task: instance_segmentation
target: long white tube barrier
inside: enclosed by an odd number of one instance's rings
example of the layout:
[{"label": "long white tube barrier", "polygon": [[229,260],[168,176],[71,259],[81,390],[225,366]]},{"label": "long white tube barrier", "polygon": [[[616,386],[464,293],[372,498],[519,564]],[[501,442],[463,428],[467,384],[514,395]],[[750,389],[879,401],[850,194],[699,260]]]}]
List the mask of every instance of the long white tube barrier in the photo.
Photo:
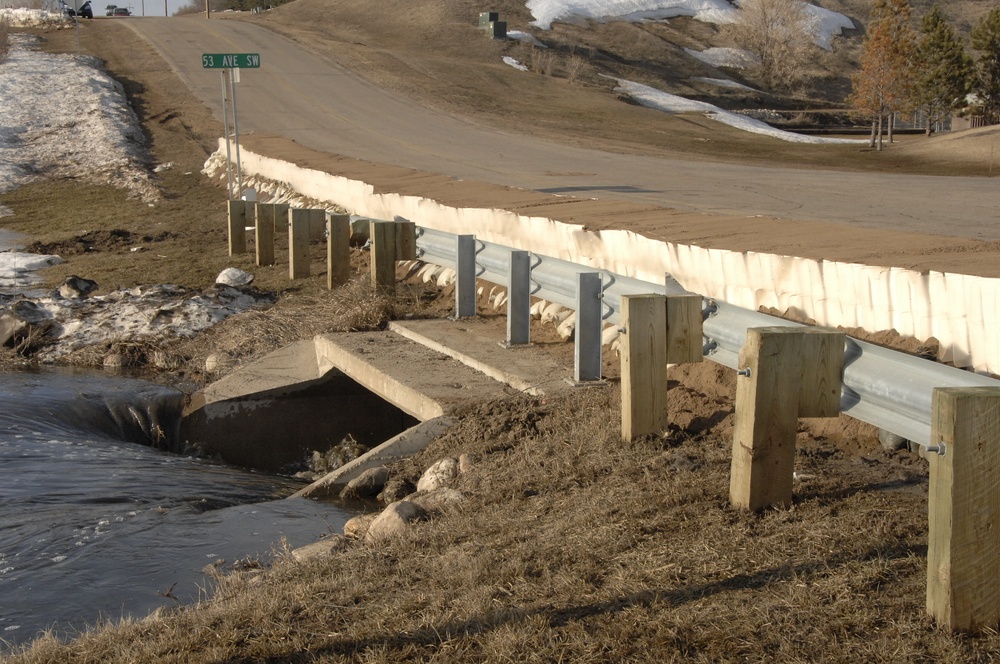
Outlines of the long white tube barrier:
[{"label": "long white tube barrier", "polygon": [[[658,282],[662,273],[670,273],[686,290],[753,311],[767,306],[783,312],[791,310],[824,326],[858,327],[873,332],[894,329],[901,335],[923,340],[935,337],[940,343],[939,360],[1000,375],[1000,348],[995,335],[1000,326],[1000,279],[936,272],[921,273],[917,271],[750,252],[737,252],[655,241],[628,231],[587,231],[583,226],[495,209],[449,207],[423,197],[376,193],[371,185],[242,150],[243,171],[250,186],[280,183],[280,198],[306,197],[334,203],[359,215],[379,219],[405,218],[424,227],[456,234],[474,233],[477,239],[550,256],[650,282]],[[224,178],[226,155],[222,148],[206,161],[205,173]]]}]

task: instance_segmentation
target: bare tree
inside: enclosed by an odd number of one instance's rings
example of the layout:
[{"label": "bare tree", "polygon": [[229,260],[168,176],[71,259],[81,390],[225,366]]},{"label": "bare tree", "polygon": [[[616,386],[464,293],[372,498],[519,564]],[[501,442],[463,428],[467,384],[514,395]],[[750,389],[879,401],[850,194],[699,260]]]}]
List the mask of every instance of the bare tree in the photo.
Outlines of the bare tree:
[{"label": "bare tree", "polygon": [[751,70],[765,86],[773,88],[790,88],[799,80],[813,40],[813,24],[801,0],[738,0],[739,11],[735,22],[724,27],[724,31],[737,46],[750,52],[756,57],[757,63]]}]

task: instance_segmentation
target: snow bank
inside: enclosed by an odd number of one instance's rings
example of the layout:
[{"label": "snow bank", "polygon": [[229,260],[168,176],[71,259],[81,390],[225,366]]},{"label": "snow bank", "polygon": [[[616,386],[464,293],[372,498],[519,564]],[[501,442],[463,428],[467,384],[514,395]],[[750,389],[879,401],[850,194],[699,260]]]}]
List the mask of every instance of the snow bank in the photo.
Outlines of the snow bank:
[{"label": "snow bank", "polygon": [[0,22],[4,22],[13,27],[69,27],[73,21],[60,12],[55,11],[8,7],[0,9]]},{"label": "snow bank", "polygon": [[137,118],[127,102],[122,87],[100,69],[96,60],[85,56],[47,54],[30,50],[38,40],[28,35],[10,34],[12,48],[7,59],[0,63],[0,191],[8,191],[42,175],[47,178],[66,178],[119,187],[144,200],[157,200],[160,196],[145,167],[147,156],[144,137]]}]

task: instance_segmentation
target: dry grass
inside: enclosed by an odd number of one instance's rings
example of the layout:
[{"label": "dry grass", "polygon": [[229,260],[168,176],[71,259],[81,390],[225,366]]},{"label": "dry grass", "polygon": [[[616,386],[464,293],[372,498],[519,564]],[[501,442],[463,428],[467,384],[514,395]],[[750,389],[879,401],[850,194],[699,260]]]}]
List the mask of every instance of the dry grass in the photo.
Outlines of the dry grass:
[{"label": "dry grass", "polygon": [[214,599],[160,619],[110,626],[65,645],[47,637],[9,663],[112,661],[216,662],[222,661],[489,662],[725,661],[946,662],[988,661],[1000,655],[1000,638],[993,632],[980,637],[955,637],[935,629],[923,612],[926,543],[926,475],[922,467],[902,456],[877,456],[862,463],[822,443],[799,452],[798,471],[813,478],[797,483],[795,508],[754,515],[728,507],[729,443],[713,437],[683,431],[622,445],[617,432],[617,389],[592,389],[558,400],[515,399],[468,409],[458,425],[423,454],[396,467],[395,476],[412,479],[437,458],[471,452],[477,461],[457,482],[466,502],[415,526],[404,537],[376,547],[358,543],[330,558],[303,564],[286,557],[267,572],[242,572],[222,579]]},{"label": "dry grass", "polygon": [[0,18],[0,62],[2,62],[6,57],[9,51],[10,46],[9,37],[9,26],[7,20],[4,18]]}]

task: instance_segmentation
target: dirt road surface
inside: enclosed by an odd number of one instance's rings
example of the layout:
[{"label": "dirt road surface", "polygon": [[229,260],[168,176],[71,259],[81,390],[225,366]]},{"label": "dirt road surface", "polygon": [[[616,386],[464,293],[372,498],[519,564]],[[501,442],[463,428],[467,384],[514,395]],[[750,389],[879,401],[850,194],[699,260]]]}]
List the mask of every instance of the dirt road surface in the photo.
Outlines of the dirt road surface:
[{"label": "dirt road surface", "polygon": [[[247,21],[182,18],[133,20],[127,24],[150,43],[191,90],[221,118],[222,90],[219,70],[202,69],[201,53],[261,53],[262,68],[243,71],[237,88],[240,132],[275,134],[320,151],[452,177],[557,194],[618,200],[715,215],[772,217],[834,224],[832,231],[841,235],[860,227],[990,241],[1000,241],[1000,194],[997,183],[987,178],[919,176],[758,167],[621,154],[581,148],[507,133],[428,109],[374,85],[288,39]],[[871,240],[858,234],[859,247],[871,248]],[[775,228],[779,235],[785,232],[784,225]]]}]

